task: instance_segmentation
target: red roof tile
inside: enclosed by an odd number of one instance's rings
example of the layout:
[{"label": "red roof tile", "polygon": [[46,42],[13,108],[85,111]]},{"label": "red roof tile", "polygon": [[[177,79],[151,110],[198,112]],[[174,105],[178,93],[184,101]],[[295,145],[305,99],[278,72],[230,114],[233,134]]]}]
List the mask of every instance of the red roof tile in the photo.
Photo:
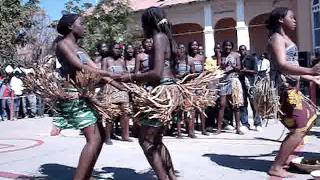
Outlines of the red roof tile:
[{"label": "red roof tile", "polygon": [[200,0],[162,0],[164,1],[158,0],[129,0],[130,4],[130,7],[135,11],[143,10],[153,6],[158,7],[171,6],[179,4],[184,4],[197,1],[202,1]]}]

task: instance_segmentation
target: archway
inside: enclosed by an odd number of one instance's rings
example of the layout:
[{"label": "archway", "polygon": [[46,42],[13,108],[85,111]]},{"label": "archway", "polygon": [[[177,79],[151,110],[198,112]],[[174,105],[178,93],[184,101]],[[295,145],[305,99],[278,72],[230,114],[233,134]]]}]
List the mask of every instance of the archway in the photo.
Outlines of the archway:
[{"label": "archway", "polygon": [[173,29],[174,38],[178,45],[179,43],[183,44],[187,47],[188,43],[194,40],[198,41],[201,45],[202,44],[204,43],[203,36],[203,29],[201,26],[201,25],[193,23],[182,23],[184,24],[179,24],[173,25],[172,31]]},{"label": "archway", "polygon": [[[218,21],[215,26],[214,31],[215,42],[218,43],[223,43],[223,41],[228,40],[232,41],[234,44],[234,48],[238,47],[237,46],[237,33],[235,28],[236,24],[236,21],[232,18],[223,18]],[[234,50],[236,50],[235,48]]]}]

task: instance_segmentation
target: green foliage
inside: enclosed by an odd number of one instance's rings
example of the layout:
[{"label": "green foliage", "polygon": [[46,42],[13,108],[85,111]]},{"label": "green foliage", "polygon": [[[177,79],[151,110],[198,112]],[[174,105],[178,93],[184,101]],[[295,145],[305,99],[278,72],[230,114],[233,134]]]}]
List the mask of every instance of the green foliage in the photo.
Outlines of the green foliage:
[{"label": "green foliage", "polygon": [[[84,4],[82,5],[78,4],[79,0],[72,0],[66,3],[66,11],[73,13],[81,12],[85,15],[85,19],[86,31],[87,33],[85,37],[81,42],[82,47],[86,49],[93,56],[96,50],[96,45],[100,42],[108,42],[112,41],[125,42],[131,42],[134,37],[127,32],[127,25],[130,20],[131,10],[129,6],[127,0],[101,0],[93,10],[90,6]],[[77,7],[73,6],[76,5]]]},{"label": "green foliage", "polygon": [[8,64],[16,64],[17,62],[16,54],[17,48],[17,44],[23,44],[28,43],[29,39],[26,38],[26,33],[28,29],[32,27],[33,23],[32,19],[34,12],[39,11],[39,0],[30,0],[24,4],[19,0],[0,0],[0,66],[1,68]]}]

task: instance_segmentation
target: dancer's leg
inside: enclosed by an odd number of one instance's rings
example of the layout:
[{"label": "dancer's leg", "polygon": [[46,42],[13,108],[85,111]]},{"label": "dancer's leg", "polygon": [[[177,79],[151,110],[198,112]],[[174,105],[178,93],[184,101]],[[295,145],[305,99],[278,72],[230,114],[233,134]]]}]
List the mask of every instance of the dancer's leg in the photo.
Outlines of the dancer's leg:
[{"label": "dancer's leg", "polygon": [[163,128],[159,127],[142,126],[141,129],[139,139],[140,146],[141,146],[148,161],[154,170],[157,176],[160,180],[168,180],[168,177],[170,180],[174,180],[176,179],[173,168],[170,155],[168,151],[162,142],[162,136]]},{"label": "dancer's leg", "polygon": [[102,125],[99,123],[97,123],[83,129],[83,132],[87,142],[82,151],[80,157],[77,169],[76,168],[75,174],[73,179],[76,180],[86,180],[90,178],[92,172],[97,159],[100,153],[103,143],[104,136],[103,129]]},{"label": "dancer's leg", "polygon": [[288,176],[288,172],[283,169],[283,167],[285,164],[290,155],[293,154],[294,150],[299,146],[303,139],[303,137],[307,134],[304,132],[296,132],[288,134],[284,141],[282,143],[279,151],[268,173],[273,176],[283,177],[283,178]]},{"label": "dancer's leg", "polygon": [[218,127],[217,128],[217,132],[215,133],[221,133],[222,126],[223,116],[224,118],[224,113],[226,102],[226,97],[227,96],[223,95],[221,96],[220,97],[220,107],[218,115],[217,123]]}]

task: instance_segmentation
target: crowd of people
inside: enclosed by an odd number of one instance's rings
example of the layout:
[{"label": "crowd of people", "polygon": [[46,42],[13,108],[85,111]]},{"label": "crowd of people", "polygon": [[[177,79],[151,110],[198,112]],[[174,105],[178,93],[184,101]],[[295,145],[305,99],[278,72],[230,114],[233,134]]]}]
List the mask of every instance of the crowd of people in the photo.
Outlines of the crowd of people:
[{"label": "crowd of people", "polygon": [[[182,138],[182,124],[186,124],[186,132],[190,138],[195,138],[195,126],[199,120],[200,127],[199,129],[203,135],[209,135],[208,131],[210,126],[218,129],[213,133],[220,134],[223,128],[235,130],[236,134],[242,134],[251,129],[258,131],[262,129],[261,117],[253,105],[253,90],[257,81],[261,78],[269,77],[279,91],[281,110],[284,114],[280,118],[281,122],[291,131],[285,139],[273,164],[268,173],[272,176],[285,177],[290,176],[285,169],[286,162],[296,147],[301,143],[303,138],[310,129],[316,118],[315,108],[304,100],[298,89],[300,77],[320,85],[320,65],[318,64],[311,68],[300,67],[298,63],[298,51],[296,46],[285,33],[289,30],[294,30],[296,22],[292,11],[287,8],[276,8],[270,15],[267,27],[270,31],[270,39],[268,43],[269,54],[265,53],[261,55],[253,54],[248,54],[246,46],[242,45],[236,50],[232,41],[227,40],[214,46],[214,57],[205,57],[203,47],[196,41],[191,41],[186,47],[183,43],[176,45],[173,39],[170,23],[160,8],[151,7],[144,11],[141,19],[145,37],[140,46],[136,47],[115,42],[104,42],[97,45],[97,57],[92,60],[86,52],[78,45],[78,40],[84,36],[85,29],[82,18],[76,14],[66,14],[60,20],[57,27],[58,32],[62,35],[56,46],[56,55],[61,65],[61,75],[67,80],[63,90],[67,93],[75,95],[79,92],[71,81],[75,82],[77,74],[85,70],[102,76],[101,82],[108,85],[96,88],[104,88],[104,92],[109,91],[113,101],[124,112],[130,105],[128,90],[120,82],[142,83],[145,89],[150,90],[158,86],[174,86],[177,80],[183,78],[189,74],[198,74],[204,71],[211,71],[218,67],[224,71],[224,75],[219,81],[219,97],[215,107],[207,107],[208,119],[196,108],[178,109],[169,126],[165,125],[158,119],[149,117],[148,113],[143,114],[138,121],[134,121],[132,132],[137,135],[141,147],[148,161],[160,180],[176,180],[174,167],[168,150],[162,140],[163,134],[171,132]],[[121,140],[130,141],[129,135],[129,121],[134,118],[129,114],[121,113],[118,121],[107,122],[104,130],[101,122],[89,103],[82,97],[60,100],[56,106],[58,115],[54,117],[54,125],[59,130],[72,127],[80,129],[86,138],[86,144],[81,153],[79,163],[73,179],[89,179],[104,142],[111,143],[112,131],[119,122],[121,129]],[[253,126],[248,123],[248,107],[250,102],[253,113]],[[201,96],[200,91],[194,90],[193,94]]]},{"label": "crowd of people", "polygon": [[[174,71],[176,79],[181,79],[191,73],[200,73],[205,70],[209,71],[218,67],[226,71],[230,71],[230,74],[221,81],[220,94],[220,98],[217,107],[208,107],[207,110],[209,117],[205,117],[195,109],[184,110],[177,113],[172,122],[171,127],[166,133],[175,135],[180,139],[182,136],[181,129],[183,124],[189,137],[195,138],[195,125],[200,124],[200,129],[203,135],[209,135],[208,130],[216,134],[221,133],[223,125],[226,130],[232,130],[236,129],[236,133],[243,134],[250,130],[262,131],[261,118],[254,108],[252,94],[252,88],[257,79],[268,76],[270,69],[270,63],[267,57],[269,56],[265,53],[259,56],[255,54],[249,55],[246,46],[242,45],[238,49],[234,49],[232,41],[226,41],[221,44],[217,43],[214,49],[215,55],[212,57],[205,57],[202,46],[196,41],[192,41],[186,46],[180,43],[176,47],[176,61]],[[149,61],[153,44],[152,38],[142,40],[140,45],[123,44],[114,42],[111,43],[103,42],[97,45],[97,53],[94,62],[99,69],[107,71],[113,75],[119,75],[125,72],[133,74],[137,74],[145,72],[149,70],[151,65]],[[129,140],[129,121],[131,117],[127,115],[123,115],[119,117],[122,134],[122,140]],[[249,125],[248,106],[249,100],[253,113],[254,124]],[[235,112],[236,128],[233,125],[233,117],[224,116],[224,111]],[[129,102],[125,100],[121,102],[116,98],[114,98],[115,103],[121,103],[126,107]],[[232,97],[236,95],[241,97],[236,102],[232,102]],[[235,81],[238,86],[233,91],[231,83]],[[107,144],[111,143],[110,137],[106,139]],[[107,129],[109,130],[113,129],[113,125]],[[217,127],[217,131],[212,130]],[[238,94],[242,91],[242,95]],[[134,132],[134,124],[132,129]]]},{"label": "crowd of people", "polygon": [[28,91],[24,86],[23,77],[24,76],[32,71],[31,69],[27,69],[20,67],[15,67],[8,65],[3,72],[0,73],[0,107],[1,121],[10,120],[15,120],[23,118],[43,117],[45,109],[44,104],[40,96],[38,96],[32,92]]}]

